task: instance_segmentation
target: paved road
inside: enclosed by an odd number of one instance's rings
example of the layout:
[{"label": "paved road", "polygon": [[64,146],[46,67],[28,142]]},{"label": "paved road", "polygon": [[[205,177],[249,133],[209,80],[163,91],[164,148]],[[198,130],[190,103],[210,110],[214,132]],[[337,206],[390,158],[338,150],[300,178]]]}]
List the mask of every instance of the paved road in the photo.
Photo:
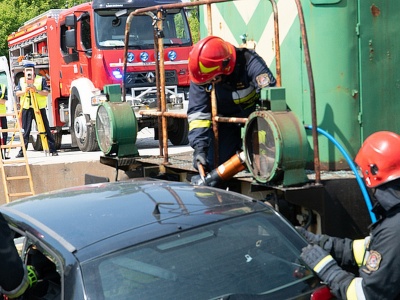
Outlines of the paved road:
[{"label": "paved road", "polygon": [[[72,149],[71,144],[70,135],[63,136],[62,146],[59,152],[59,156],[46,156],[42,151],[34,151],[30,143],[27,152],[28,160],[35,194],[37,194],[86,184],[86,174],[102,178],[107,178],[111,181],[119,180],[123,180],[127,178],[125,172],[121,170],[116,174],[115,169],[101,163],[99,158],[104,155],[101,151],[93,152],[81,152],[78,148]],[[145,128],[138,134],[137,141],[140,156],[144,157],[153,156],[159,156],[160,152],[159,147],[159,142],[154,140],[154,133],[152,129]],[[7,176],[26,176],[26,169],[23,165],[23,161],[21,158],[21,163],[6,164],[6,170]],[[9,192],[14,193],[26,192],[31,190],[26,179],[19,181],[12,181],[8,186]],[[171,144],[168,149],[169,156],[184,152],[192,151],[190,146],[174,146]],[[10,157],[13,158],[17,155],[19,148],[10,150]],[[0,195],[5,194],[4,186],[0,185]],[[6,202],[5,197],[0,197],[0,205]],[[17,200],[19,198],[14,196],[11,201]]]},{"label": "paved road", "polygon": [[[30,143],[27,150],[28,160],[30,164],[44,164],[66,162],[89,161],[98,161],[103,154],[101,151],[91,152],[83,152],[76,148],[71,148],[71,140],[69,135],[63,136],[62,146],[59,152],[59,156],[46,156],[43,152],[35,151]],[[154,139],[154,129],[144,128],[138,134],[137,140],[136,144],[139,150],[139,155],[144,156],[153,155],[157,156],[160,152],[159,147],[159,141]],[[189,146],[173,146],[170,142],[169,144],[168,151],[169,155],[179,153],[190,151],[193,149]],[[20,149],[11,149],[10,153],[10,157],[15,157]]]}]

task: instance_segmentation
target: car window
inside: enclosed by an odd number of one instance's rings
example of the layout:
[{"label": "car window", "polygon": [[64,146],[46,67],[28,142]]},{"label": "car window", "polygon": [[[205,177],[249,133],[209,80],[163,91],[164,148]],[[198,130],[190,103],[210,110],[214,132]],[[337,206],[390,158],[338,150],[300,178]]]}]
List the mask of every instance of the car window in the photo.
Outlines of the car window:
[{"label": "car window", "polygon": [[38,281],[36,285],[26,291],[24,295],[24,299],[30,299],[57,300],[62,299],[62,282],[60,273],[61,273],[59,266],[61,265],[54,254],[52,254],[50,250],[40,243],[34,242],[28,237],[20,234],[16,232],[15,235],[14,242],[23,262],[27,265],[30,265],[34,267],[38,276]]},{"label": "car window", "polygon": [[223,296],[240,294],[251,295],[260,294],[271,295],[271,299],[281,298],[288,298],[310,290],[310,281],[315,279],[311,271],[300,263],[299,256],[304,242],[287,223],[271,211],[244,215],[179,233],[127,249],[86,263],[82,266],[87,289],[93,299],[215,299]]}]

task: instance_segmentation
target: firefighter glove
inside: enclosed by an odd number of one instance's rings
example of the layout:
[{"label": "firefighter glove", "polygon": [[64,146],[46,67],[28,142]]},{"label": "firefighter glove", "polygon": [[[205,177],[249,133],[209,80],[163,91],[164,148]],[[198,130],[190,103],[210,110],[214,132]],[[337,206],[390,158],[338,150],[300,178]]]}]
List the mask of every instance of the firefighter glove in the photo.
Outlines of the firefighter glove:
[{"label": "firefighter glove", "polygon": [[337,264],[337,263],[330,254],[317,245],[309,245],[302,249],[301,257],[306,264],[316,272],[320,279],[329,284],[334,282],[337,276],[344,272]]},{"label": "firefighter glove", "polygon": [[315,234],[309,231],[302,227],[296,225],[295,229],[306,239],[308,243],[318,245],[328,252],[330,252],[333,246],[333,239],[327,235],[323,235]]},{"label": "firefighter glove", "polygon": [[306,239],[308,243],[314,243],[315,236],[316,235],[311,232],[310,232],[303,227],[301,226],[295,226],[296,231]]},{"label": "firefighter glove", "polygon": [[314,244],[319,244],[320,240],[321,242],[322,235],[317,235],[307,230],[303,227],[299,226],[296,226],[295,229],[309,242],[307,243]]},{"label": "firefighter glove", "polygon": [[21,283],[17,288],[12,291],[8,292],[4,291],[1,291],[4,295],[6,299],[20,299],[21,296],[30,288],[31,288],[37,284],[38,278],[36,271],[34,267],[30,265],[29,264],[26,268],[25,274],[23,279]]},{"label": "firefighter glove", "polygon": [[35,269],[32,265],[28,265],[27,267],[28,279],[29,283],[29,287],[31,288],[36,285],[37,281],[38,281],[38,277],[37,273]]},{"label": "firefighter glove", "polygon": [[195,149],[193,155],[193,166],[197,171],[198,169],[198,163],[202,164],[205,170],[208,171],[207,156],[205,149],[201,148],[197,149]]}]

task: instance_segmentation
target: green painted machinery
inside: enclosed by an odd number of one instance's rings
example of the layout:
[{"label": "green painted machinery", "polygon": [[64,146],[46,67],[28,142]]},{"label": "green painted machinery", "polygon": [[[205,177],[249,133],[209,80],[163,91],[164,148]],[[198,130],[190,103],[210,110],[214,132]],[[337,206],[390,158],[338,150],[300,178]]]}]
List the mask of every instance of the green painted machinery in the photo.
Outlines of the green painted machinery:
[{"label": "green painted machinery", "polygon": [[139,155],[136,144],[138,128],[136,117],[134,112],[128,102],[121,102],[121,93],[119,85],[109,85],[104,88],[105,92],[108,96],[109,101],[101,103],[98,108],[96,118],[96,136],[100,148],[106,156],[113,156],[122,157]]},{"label": "green painted machinery", "polygon": [[268,88],[261,91],[261,98],[270,101],[272,109],[268,110],[261,109],[254,112],[250,115],[246,124],[243,143],[247,166],[257,182],[272,184],[281,184],[284,186],[289,186],[301,184],[308,181],[305,171],[305,164],[308,152],[308,147],[305,129],[303,125],[294,113],[287,109],[284,88]]},{"label": "green painted machinery", "polygon": [[[400,1],[396,0],[300,0],[303,11],[308,38],[309,49],[315,87],[317,126],[331,134],[343,147],[354,158],[363,141],[372,133],[381,130],[388,130],[400,133],[400,119],[397,115],[400,110],[400,102],[398,98],[400,86],[400,40],[397,36],[400,29],[399,15]],[[276,64],[274,26],[271,1],[265,0],[237,0],[212,5],[212,34],[222,37],[236,46],[255,46],[255,50],[263,57],[276,75]],[[288,106],[304,124],[311,124],[312,119],[310,99],[311,94],[298,13],[295,0],[276,0],[279,20],[278,19],[282,86],[286,88],[286,100]],[[324,137],[318,137],[321,170],[343,170],[349,168],[343,155]],[[207,36],[207,9],[204,5],[200,10],[201,22],[201,37]],[[307,132],[309,144],[313,146],[311,132]],[[308,159],[309,165],[314,164],[311,150]]]}]

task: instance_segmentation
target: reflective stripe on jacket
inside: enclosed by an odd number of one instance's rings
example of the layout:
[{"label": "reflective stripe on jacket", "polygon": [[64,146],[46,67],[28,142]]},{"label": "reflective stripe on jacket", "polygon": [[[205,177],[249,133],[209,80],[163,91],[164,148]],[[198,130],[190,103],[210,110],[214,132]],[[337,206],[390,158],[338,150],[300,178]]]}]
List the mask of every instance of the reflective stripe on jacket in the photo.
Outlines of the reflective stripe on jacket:
[{"label": "reflective stripe on jacket", "polygon": [[[215,92],[217,100],[217,110],[219,116],[246,118],[255,110],[259,100],[261,87],[260,89],[257,79],[261,74],[268,78],[269,86],[275,86],[276,80],[263,59],[255,52],[244,48],[243,48],[237,48],[235,68],[231,74],[226,76],[221,76],[221,81],[215,84]],[[207,149],[210,145],[210,134],[212,129],[211,84],[201,85],[197,85],[191,82],[189,92],[190,98],[187,112],[189,125],[189,133],[188,137],[191,147],[195,149]],[[224,150],[224,145],[220,144],[220,148]]]}]

